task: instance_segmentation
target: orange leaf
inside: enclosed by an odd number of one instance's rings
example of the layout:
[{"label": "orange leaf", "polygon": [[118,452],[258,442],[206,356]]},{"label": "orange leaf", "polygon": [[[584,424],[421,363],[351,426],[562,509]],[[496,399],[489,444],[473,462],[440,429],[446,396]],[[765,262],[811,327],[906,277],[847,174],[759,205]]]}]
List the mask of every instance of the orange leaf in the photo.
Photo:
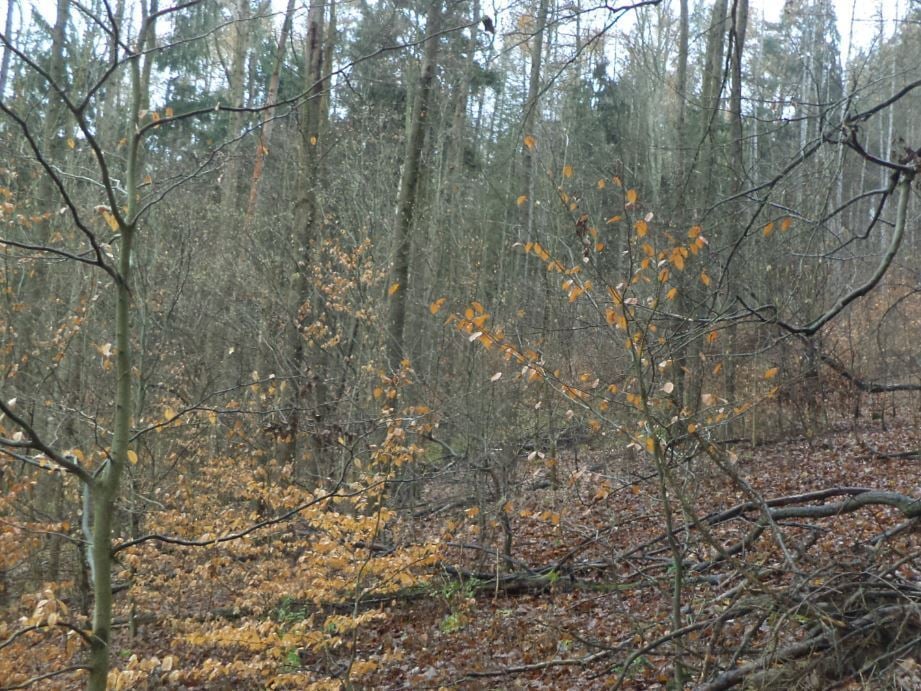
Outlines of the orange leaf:
[{"label": "orange leaf", "polygon": [[598,180],[597,185],[597,189],[600,190],[605,189],[606,185],[606,180],[602,178]]},{"label": "orange leaf", "polygon": [[442,297],[433,302],[429,308],[432,315],[436,314],[442,308],[446,301],[446,297]]},{"label": "orange leaf", "polygon": [[392,296],[399,290],[400,286],[399,282],[393,282],[388,289],[388,296]]},{"label": "orange leaf", "polygon": [[770,222],[763,227],[763,233],[764,237],[769,237],[773,233],[774,227],[774,222]]},{"label": "orange leaf", "polygon": [[525,146],[528,150],[533,150],[536,144],[536,139],[531,135],[529,134],[524,136],[523,142]]},{"label": "orange leaf", "polygon": [[769,380],[775,377],[779,372],[780,367],[773,367],[764,372],[763,378],[766,380]]},{"label": "orange leaf", "polygon": [[638,196],[637,190],[633,188],[627,190],[626,195],[626,200],[628,205],[632,205],[636,203]]},{"label": "orange leaf", "polygon": [[678,291],[676,287],[672,287],[668,292],[666,296],[669,301],[673,300],[677,297]]},{"label": "orange leaf", "polygon": [[781,220],[780,224],[780,228],[782,232],[787,232],[790,228],[792,224],[792,218],[786,217]]},{"label": "orange leaf", "polygon": [[525,195],[521,195],[516,199],[516,203],[519,207],[525,204],[529,196]]},{"label": "orange leaf", "polygon": [[635,222],[634,226],[637,236],[641,238],[646,236],[648,232],[648,225],[646,221],[642,219],[640,219]]},{"label": "orange leaf", "polygon": [[567,164],[563,166],[562,174],[564,178],[568,178],[572,177],[573,173],[573,169],[571,165]]}]

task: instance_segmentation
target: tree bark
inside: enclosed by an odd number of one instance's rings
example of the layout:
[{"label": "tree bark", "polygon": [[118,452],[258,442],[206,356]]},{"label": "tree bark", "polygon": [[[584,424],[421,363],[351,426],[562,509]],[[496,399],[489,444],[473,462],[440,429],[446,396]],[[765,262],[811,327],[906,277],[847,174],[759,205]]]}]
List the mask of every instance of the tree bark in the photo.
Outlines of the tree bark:
[{"label": "tree bark", "polygon": [[437,0],[430,4],[426,16],[426,39],[418,88],[407,133],[406,150],[398,197],[394,257],[388,283],[390,306],[388,318],[387,341],[388,362],[391,372],[398,371],[406,354],[404,335],[408,295],[413,221],[417,197],[417,188],[420,175],[422,152],[428,116],[429,104],[436,67],[441,16],[441,1]]},{"label": "tree bark", "polygon": [[[2,61],[0,61],[0,94],[5,93],[8,77],[11,51],[8,47],[4,47]],[[12,35],[13,29],[13,12],[14,4],[12,0],[8,0],[7,5],[7,9],[4,27],[4,35],[7,41],[12,43],[13,39]]]},{"label": "tree bark", "polygon": [[[248,24],[250,9],[250,0],[237,0],[235,22],[232,28],[232,52],[230,70],[228,75],[230,103],[235,106],[243,106],[244,97],[246,56],[248,51]],[[225,167],[221,190],[222,205],[226,213],[231,214],[238,205],[239,162],[237,152],[232,152]],[[240,137],[244,124],[244,113],[238,112],[231,117],[231,137]]]},{"label": "tree bark", "polygon": [[287,40],[290,33],[295,5],[294,0],[288,0],[286,11],[278,42],[273,70],[270,76],[265,107],[262,113],[262,125],[256,151],[244,223],[247,228],[251,226],[257,207],[262,176],[272,131],[279,87],[281,66],[284,61]]},{"label": "tree bark", "polygon": [[[281,450],[281,461],[286,462],[299,458],[299,441],[306,429],[303,417],[313,391],[313,423],[319,429],[328,413],[327,364],[325,352],[321,355],[322,361],[315,364],[319,374],[312,372],[303,334],[306,319],[315,318],[323,311],[322,299],[311,287],[309,267],[317,247],[320,233],[318,189],[321,181],[321,148],[324,144],[329,104],[328,80],[324,80],[324,73],[330,72],[326,60],[331,59],[335,26],[335,4],[329,4],[329,31],[324,37],[324,4],[315,1],[309,8],[305,54],[307,98],[301,110],[301,145],[302,157],[298,225],[300,229],[297,244],[298,267],[290,288],[289,307],[294,323],[291,333],[292,362],[296,376],[292,409],[288,422],[287,439]],[[310,472],[312,481],[321,482],[328,474],[321,456],[322,446],[319,434],[313,434],[313,462]],[[309,302],[310,310],[304,310]]]}]

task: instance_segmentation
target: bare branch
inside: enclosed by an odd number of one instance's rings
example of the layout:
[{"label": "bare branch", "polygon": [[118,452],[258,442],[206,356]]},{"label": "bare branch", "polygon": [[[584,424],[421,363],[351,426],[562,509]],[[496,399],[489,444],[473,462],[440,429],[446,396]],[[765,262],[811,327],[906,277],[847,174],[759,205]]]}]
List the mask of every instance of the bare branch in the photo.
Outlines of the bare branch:
[{"label": "bare branch", "polygon": [[20,448],[29,448],[37,450],[46,455],[49,459],[68,472],[78,477],[85,483],[90,484],[93,480],[91,475],[84,469],[77,464],[67,459],[49,446],[43,441],[30,424],[14,412],[4,401],[0,400],[0,410],[29,437],[28,442],[15,442],[8,444],[6,439],[0,439],[0,444]]}]

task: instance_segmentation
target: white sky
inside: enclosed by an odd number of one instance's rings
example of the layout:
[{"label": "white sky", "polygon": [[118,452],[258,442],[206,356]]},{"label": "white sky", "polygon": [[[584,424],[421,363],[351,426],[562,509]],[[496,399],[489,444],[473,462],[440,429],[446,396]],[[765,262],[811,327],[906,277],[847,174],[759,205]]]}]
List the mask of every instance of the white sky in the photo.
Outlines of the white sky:
[{"label": "white sky", "polygon": [[[907,15],[908,0],[833,0],[840,34],[842,63],[846,63],[848,55],[848,40],[851,33],[851,21],[853,16],[853,33],[854,51],[869,47],[879,32],[881,17],[885,35],[891,35],[897,26],[896,19]],[[750,9],[763,12],[766,20],[777,21],[783,8],[783,0],[750,0]]]}]

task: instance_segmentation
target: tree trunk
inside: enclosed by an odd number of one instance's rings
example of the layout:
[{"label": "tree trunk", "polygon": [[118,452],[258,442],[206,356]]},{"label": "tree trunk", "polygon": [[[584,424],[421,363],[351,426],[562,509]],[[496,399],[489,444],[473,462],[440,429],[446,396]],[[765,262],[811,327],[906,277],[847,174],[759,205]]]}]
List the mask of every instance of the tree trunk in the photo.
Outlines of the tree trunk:
[{"label": "tree trunk", "polygon": [[[250,0],[237,0],[235,23],[232,29],[232,50],[230,70],[228,76],[229,95],[231,104],[239,107],[244,104],[245,72],[249,36],[248,24],[250,9]],[[238,204],[239,160],[235,145],[225,167],[221,190],[222,206],[227,214],[232,214]],[[231,118],[231,138],[240,137],[246,117],[242,112],[236,112]]]},{"label": "tree trunk", "polygon": [[[324,143],[329,104],[328,84],[323,75],[330,71],[326,61],[331,58],[335,23],[335,4],[329,4],[329,31],[324,38],[324,4],[315,1],[309,8],[305,55],[307,99],[301,111],[302,191],[297,222],[301,232],[297,238],[299,262],[289,298],[289,309],[294,317],[294,327],[291,333],[291,351],[295,376],[293,405],[288,424],[288,438],[281,457],[283,463],[299,459],[299,442],[307,428],[303,416],[312,397],[313,423],[316,427],[312,447],[313,462],[309,468],[310,480],[319,484],[328,474],[322,455],[322,440],[319,432],[328,413],[327,366],[325,352],[315,368],[319,373],[314,372],[308,357],[303,331],[307,319],[317,317],[323,309],[322,298],[313,294],[308,270],[318,243],[320,232],[318,190],[321,178],[321,149]],[[309,311],[303,308],[311,302]]]},{"label": "tree trunk", "polygon": [[[112,542],[115,519],[115,504],[127,461],[132,429],[132,383],[131,320],[133,247],[137,228],[138,192],[144,135],[139,133],[142,122],[142,114],[149,99],[149,75],[153,52],[148,50],[146,57],[136,53],[130,60],[132,136],[130,140],[125,180],[125,222],[118,227],[121,235],[118,269],[119,277],[115,284],[116,297],[115,332],[115,370],[116,382],[115,413],[109,459],[91,483],[91,497],[93,509],[90,557],[92,566],[94,598],[90,660],[90,672],[87,687],[91,691],[105,691],[108,677],[113,604],[112,591]],[[141,28],[138,44],[147,47],[153,46],[156,39],[157,0],[152,0],[149,7],[144,3]]]},{"label": "tree trunk", "polygon": [[[730,68],[731,72],[730,99],[730,122],[732,182],[731,192],[735,195],[742,190],[746,176],[744,154],[742,107],[742,77],[743,57],[748,15],[748,0],[735,0],[732,14]],[[730,326],[724,349],[724,389],[728,400],[734,403],[736,391],[735,383],[736,377],[735,359],[733,355],[736,351],[737,324],[733,322]],[[735,277],[737,274],[731,266],[726,266],[727,276],[724,284],[730,296],[735,295],[739,284]],[[726,428],[726,436],[733,439],[738,433],[735,421],[730,421]],[[739,230],[734,230],[730,239],[733,246],[739,241]]]},{"label": "tree trunk", "polygon": [[[6,86],[8,78],[11,51],[8,47],[4,47],[2,61],[0,61],[0,94],[4,94],[6,90]],[[13,30],[13,10],[14,4],[12,0],[8,0],[7,5],[7,9],[4,27],[4,35],[11,45],[13,40],[12,34]]]},{"label": "tree trunk", "polygon": [[394,258],[388,283],[390,300],[390,308],[388,317],[387,342],[388,361],[391,372],[398,371],[406,354],[404,334],[409,285],[409,276],[413,220],[417,197],[417,191],[430,98],[436,67],[441,15],[441,1],[437,0],[430,3],[426,17],[426,39],[418,88],[407,133],[406,150],[398,195]]},{"label": "tree trunk", "polygon": [[270,77],[265,108],[262,112],[262,125],[255,155],[255,161],[251,181],[244,224],[247,228],[251,226],[257,207],[262,176],[268,147],[270,141],[279,87],[281,66],[284,61],[287,40],[290,33],[295,5],[294,0],[288,0],[287,7],[278,42],[273,70]]}]

